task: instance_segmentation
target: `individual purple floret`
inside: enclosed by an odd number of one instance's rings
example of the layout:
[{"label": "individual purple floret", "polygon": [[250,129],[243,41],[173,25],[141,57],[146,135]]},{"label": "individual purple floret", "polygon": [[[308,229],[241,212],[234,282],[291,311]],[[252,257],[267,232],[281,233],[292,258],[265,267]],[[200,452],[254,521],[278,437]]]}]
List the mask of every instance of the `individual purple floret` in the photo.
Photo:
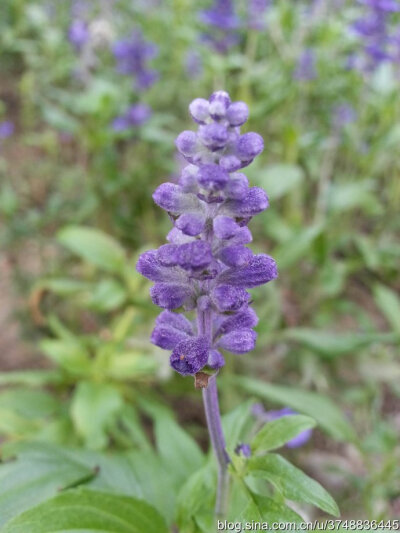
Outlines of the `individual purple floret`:
[{"label": "individual purple floret", "polygon": [[315,60],[315,54],[313,50],[307,47],[301,54],[299,58],[293,74],[294,79],[301,81],[309,81],[315,79],[317,75],[316,71]]},{"label": "individual purple floret", "polygon": [[135,86],[137,90],[145,90],[152,86],[158,78],[158,72],[148,67],[148,61],[157,56],[157,47],[153,43],[146,41],[140,31],[136,30],[129,38],[119,40],[114,43],[112,50],[117,62],[117,69],[122,74],[135,76]]},{"label": "individual purple floret", "polygon": [[225,53],[238,42],[239,38],[237,31],[239,24],[239,19],[235,12],[234,5],[232,0],[215,0],[210,8],[199,13],[199,18],[205,25],[209,27],[209,31],[202,36],[202,40],[220,53]]},{"label": "individual purple floret", "polygon": [[[262,404],[254,404],[252,408],[252,412],[255,417],[262,422],[267,423],[285,416],[298,414],[297,412],[288,407],[277,410],[266,411]],[[295,437],[286,443],[286,446],[290,448],[296,448],[301,446],[308,442],[311,437],[312,433],[312,429],[306,429]]]},{"label": "individual purple floret", "polygon": [[[152,342],[163,349],[172,350],[170,361],[172,367],[182,375],[194,375],[206,367],[216,370],[225,364],[223,350],[242,355],[252,350],[257,339],[253,329],[259,320],[250,306],[250,296],[247,290],[277,278],[276,262],[268,255],[253,253],[246,245],[253,239],[247,225],[251,218],[268,207],[268,197],[262,189],[250,186],[245,175],[237,171],[247,166],[263,149],[263,140],[257,133],[241,134],[240,127],[248,118],[248,108],[244,102],[232,102],[227,92],[219,91],[212,94],[209,100],[198,98],[189,105],[189,111],[197,127],[197,131],[186,130],[176,138],[176,146],[187,162],[177,183],[162,183],[152,195],[155,203],[168,212],[174,225],[167,237],[168,243],[155,250],[148,251],[141,255],[137,264],[137,271],[155,283],[150,292],[153,302],[165,310],[159,315],[151,337]],[[173,312],[181,308],[183,312],[195,311],[195,321],[190,321],[180,312]]]},{"label": "individual purple floret", "polygon": [[235,449],[235,453],[240,456],[241,455],[244,457],[248,458],[251,457],[251,448],[249,444],[244,443],[240,443]]},{"label": "individual purple floret", "polygon": [[127,130],[127,129],[141,125],[147,121],[150,117],[152,113],[151,108],[147,105],[143,103],[139,103],[131,106],[127,109],[125,113],[115,118],[112,124],[114,131],[119,132]]},{"label": "individual purple floret", "polygon": [[88,25],[84,20],[76,19],[71,24],[68,30],[68,38],[70,42],[75,48],[78,51],[82,49],[85,44],[86,44],[90,37]]}]

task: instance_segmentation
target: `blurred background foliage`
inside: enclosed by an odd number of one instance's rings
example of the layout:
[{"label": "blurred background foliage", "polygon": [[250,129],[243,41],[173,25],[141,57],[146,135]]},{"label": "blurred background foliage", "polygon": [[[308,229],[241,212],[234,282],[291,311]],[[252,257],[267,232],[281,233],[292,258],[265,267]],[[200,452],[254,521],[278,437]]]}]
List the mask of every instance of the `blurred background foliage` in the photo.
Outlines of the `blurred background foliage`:
[{"label": "blurred background foliage", "polygon": [[[257,350],[249,356],[230,357],[221,377],[223,410],[230,410],[250,394],[269,407],[285,405],[316,418],[321,427],[302,450],[287,452],[334,494],[345,516],[377,519],[400,516],[400,360],[400,239],[400,98],[400,14],[391,11],[385,14],[385,28],[390,57],[371,49],[371,31],[360,31],[360,21],[369,20],[372,1],[280,0],[267,1],[254,21],[250,2],[236,0],[234,14],[222,28],[210,15],[210,2],[139,0],[58,1],[2,0],[0,8],[0,226],[3,323],[4,332],[12,319],[20,324],[20,339],[2,349],[0,383],[0,435],[9,441],[32,439],[62,444],[81,444],[95,450],[148,446],[147,435],[156,404],[174,413],[202,445],[206,444],[200,400],[191,380],[169,374],[167,356],[147,341],[156,312],[148,298],[148,284],[134,272],[138,251],[162,244],[171,223],[152,202],[151,193],[161,181],[176,179],[182,164],[174,150],[174,139],[181,130],[191,128],[187,105],[194,97],[207,97],[215,89],[226,89],[234,100],[244,99],[250,106],[249,128],[265,137],[265,151],[247,171],[250,182],[267,190],[272,206],[252,223],[255,250],[272,254],[279,267],[279,281],[252,292],[260,320]],[[29,356],[10,359],[20,349]]]}]

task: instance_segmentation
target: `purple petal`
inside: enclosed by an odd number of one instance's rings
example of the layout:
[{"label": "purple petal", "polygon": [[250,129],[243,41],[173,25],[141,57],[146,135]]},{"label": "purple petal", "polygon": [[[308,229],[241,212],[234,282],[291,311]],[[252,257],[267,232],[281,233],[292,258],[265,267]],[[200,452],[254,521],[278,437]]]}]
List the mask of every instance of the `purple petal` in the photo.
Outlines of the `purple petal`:
[{"label": "purple petal", "polygon": [[249,288],[264,284],[276,278],[277,276],[277,269],[275,261],[270,256],[262,254],[254,255],[247,265],[242,267],[231,268],[223,272],[218,279],[219,282],[237,286]]},{"label": "purple petal", "polygon": [[154,304],[166,309],[175,309],[180,307],[188,300],[191,295],[190,288],[186,285],[171,283],[156,283],[150,290],[151,297]]},{"label": "purple petal", "polygon": [[208,359],[208,366],[209,366],[213,369],[218,369],[225,365],[225,360],[223,356],[219,351],[215,349],[211,349],[209,352]]},{"label": "purple petal", "polygon": [[153,198],[156,204],[167,211],[180,214],[186,211],[195,211],[201,209],[201,204],[197,197],[193,194],[184,192],[179,185],[167,182],[160,185],[153,194]]},{"label": "purple petal", "polygon": [[225,188],[225,193],[228,198],[236,200],[244,200],[249,192],[248,179],[244,174],[240,173],[234,173],[231,177]]},{"label": "purple petal", "polygon": [[224,320],[219,327],[216,333],[216,336],[232,332],[232,331],[252,328],[256,326],[258,322],[258,318],[256,314],[252,308],[249,307],[244,310],[238,312]]},{"label": "purple petal", "polygon": [[196,236],[200,234],[204,230],[205,224],[205,218],[203,215],[195,213],[184,213],[177,219],[175,223],[176,227],[180,230],[185,234],[191,236]]},{"label": "purple petal", "polygon": [[235,311],[241,308],[245,304],[249,301],[250,296],[244,288],[230,285],[220,285],[212,290],[211,297],[213,302],[219,311],[223,312],[228,311]]},{"label": "purple petal", "polygon": [[222,190],[230,178],[228,172],[216,164],[208,164],[200,167],[198,174],[198,181],[201,186],[207,189],[212,190]]},{"label": "purple petal", "polygon": [[181,341],[174,349],[170,358],[170,363],[173,369],[183,375],[192,375],[198,372],[207,364],[209,348],[209,343],[206,337],[199,337]]},{"label": "purple petal", "polygon": [[236,153],[241,160],[244,161],[252,160],[263,151],[264,145],[263,138],[259,134],[252,132],[241,135],[236,145]]},{"label": "purple petal", "polygon": [[166,310],[165,309],[156,319],[156,325],[162,325],[169,326],[178,330],[182,331],[188,335],[193,335],[194,333],[192,323],[182,314],[176,313]]},{"label": "purple petal", "polygon": [[247,104],[240,101],[238,101],[231,104],[228,109],[226,114],[226,118],[227,118],[231,126],[240,126],[244,124],[247,120],[249,115],[249,110]]},{"label": "purple petal", "polygon": [[210,244],[204,241],[197,240],[192,242],[184,244],[178,247],[177,252],[177,260],[179,265],[183,268],[188,270],[191,269],[195,270],[202,269],[208,266],[213,259]]},{"label": "purple petal", "polygon": [[231,218],[227,216],[219,215],[213,221],[213,226],[214,232],[217,238],[222,239],[227,239],[232,237],[240,231],[240,226]]},{"label": "purple petal", "polygon": [[229,266],[234,267],[239,266],[243,266],[247,264],[253,256],[253,252],[248,248],[242,245],[235,245],[233,246],[229,246],[222,249],[219,254],[219,259],[224,263]]},{"label": "purple petal", "polygon": [[268,197],[264,190],[258,187],[249,188],[245,197],[241,200],[228,200],[224,205],[222,209],[224,212],[231,213],[237,216],[244,217],[251,217],[267,209],[269,205]]},{"label": "purple petal", "polygon": [[226,334],[221,337],[217,344],[218,346],[231,352],[237,354],[241,354],[246,353],[254,349],[257,336],[256,332],[251,329],[244,329],[240,330],[236,330]]}]

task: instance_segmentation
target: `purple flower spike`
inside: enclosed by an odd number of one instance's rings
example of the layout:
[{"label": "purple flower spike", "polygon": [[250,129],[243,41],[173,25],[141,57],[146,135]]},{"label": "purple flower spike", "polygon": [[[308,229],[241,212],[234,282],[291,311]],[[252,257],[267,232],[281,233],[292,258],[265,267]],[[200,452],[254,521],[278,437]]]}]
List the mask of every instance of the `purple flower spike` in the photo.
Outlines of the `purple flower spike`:
[{"label": "purple flower spike", "polygon": [[[158,318],[151,337],[153,343],[167,350],[173,350],[170,361],[173,368],[183,375],[194,375],[205,367],[216,371],[223,367],[225,362],[221,349],[243,355],[254,348],[257,336],[253,329],[258,323],[257,316],[250,306],[250,296],[246,289],[266,283],[278,277],[275,260],[264,254],[255,255],[246,245],[252,241],[252,235],[247,225],[251,218],[268,207],[268,197],[260,187],[250,187],[246,175],[236,170],[246,167],[263,150],[263,139],[256,133],[240,134],[240,127],[248,118],[248,108],[244,102],[233,102],[225,91],[215,91],[208,100],[197,98],[188,107],[198,131],[184,131],[176,138],[176,146],[188,162],[177,183],[162,183],[153,194],[154,202],[168,212],[175,227],[167,235],[168,244],[140,255],[136,270],[155,283],[150,291],[153,302],[164,310]],[[181,307],[186,311],[195,311],[195,319],[192,324],[181,314],[170,312]]]}]

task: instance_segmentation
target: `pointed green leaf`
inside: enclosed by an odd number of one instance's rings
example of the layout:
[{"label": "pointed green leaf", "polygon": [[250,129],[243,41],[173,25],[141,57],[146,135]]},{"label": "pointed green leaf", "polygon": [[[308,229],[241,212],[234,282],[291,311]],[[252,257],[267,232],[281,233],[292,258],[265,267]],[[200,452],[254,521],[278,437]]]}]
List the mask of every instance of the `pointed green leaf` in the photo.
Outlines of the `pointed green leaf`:
[{"label": "pointed green leaf", "polygon": [[164,521],[155,508],[143,501],[131,497],[79,488],[65,492],[25,512],[7,524],[2,533],[55,533],[65,533],[69,531],[80,531],[110,533],[169,533]]},{"label": "pointed green leaf", "polygon": [[392,326],[393,330],[399,333],[400,331],[400,299],[398,295],[392,290],[385,286],[380,284],[376,284],[374,288],[374,294],[375,300],[380,309],[385,316],[391,326]]},{"label": "pointed green leaf", "polygon": [[320,426],[329,434],[338,440],[351,441],[357,439],[353,429],[333,402],[327,397],[317,393],[292,387],[275,385],[250,378],[244,377],[231,378],[232,382],[252,394],[270,401],[276,402],[284,406],[289,406],[315,419]]},{"label": "pointed green leaf", "polygon": [[88,447],[94,449],[102,449],[107,443],[107,430],[108,426],[123,406],[123,400],[119,392],[115,387],[105,384],[90,382],[80,382],[76,389],[72,400],[71,409],[71,415],[76,429],[78,433],[84,440]]},{"label": "pointed green leaf", "polygon": [[[61,489],[87,480],[96,475],[94,471],[67,451],[61,448],[52,447],[43,443],[40,443],[29,447],[19,454],[17,459],[0,465],[0,526],[18,514],[57,494]],[[27,527],[26,532],[31,530]]]},{"label": "pointed green leaf", "polygon": [[125,251],[117,241],[99,230],[80,226],[67,226],[58,233],[58,241],[70,250],[89,262],[107,271],[115,273],[120,273],[125,261]]},{"label": "pointed green leaf", "polygon": [[302,432],[315,426],[315,420],[309,417],[301,415],[288,415],[269,422],[257,433],[251,444],[252,452],[267,451],[278,448],[282,446]]},{"label": "pointed green leaf", "polygon": [[155,422],[155,433],[157,449],[166,468],[173,474],[177,484],[179,485],[204,464],[204,456],[198,445],[190,435],[181,428],[171,417],[157,416]]},{"label": "pointed green leaf", "polygon": [[335,516],[339,516],[339,510],[336,503],[326,490],[318,483],[309,477],[281,456],[276,454],[270,453],[260,457],[251,457],[248,462],[248,470],[249,474],[262,477],[270,482],[284,497],[294,501],[310,503]]}]

